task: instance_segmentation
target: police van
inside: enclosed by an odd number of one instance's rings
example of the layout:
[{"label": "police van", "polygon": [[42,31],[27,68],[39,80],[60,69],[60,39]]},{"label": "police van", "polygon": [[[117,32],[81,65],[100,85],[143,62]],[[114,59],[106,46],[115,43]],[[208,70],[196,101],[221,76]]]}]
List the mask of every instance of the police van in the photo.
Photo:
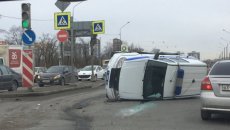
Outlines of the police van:
[{"label": "police van", "polygon": [[196,96],[200,94],[200,85],[203,78],[207,73],[207,65],[201,61],[192,57],[184,56],[177,54],[172,55],[172,54],[167,55],[159,54],[150,54],[128,53],[116,53],[110,60],[106,74],[107,78],[106,83],[106,95],[108,99],[115,100],[123,99],[140,100],[150,100],[169,99],[176,98],[191,97]]}]

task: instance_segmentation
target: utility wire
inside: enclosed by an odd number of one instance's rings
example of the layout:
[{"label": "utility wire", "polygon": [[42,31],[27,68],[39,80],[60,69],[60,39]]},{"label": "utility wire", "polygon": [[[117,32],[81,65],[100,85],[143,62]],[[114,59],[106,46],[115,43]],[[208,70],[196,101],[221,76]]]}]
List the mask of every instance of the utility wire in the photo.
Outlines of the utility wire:
[{"label": "utility wire", "polygon": [[[3,17],[3,18],[16,19],[21,20],[22,18],[15,17],[3,15],[0,14],[0,18]],[[54,21],[54,19],[45,19],[47,20],[43,19],[30,19],[33,21]]]}]

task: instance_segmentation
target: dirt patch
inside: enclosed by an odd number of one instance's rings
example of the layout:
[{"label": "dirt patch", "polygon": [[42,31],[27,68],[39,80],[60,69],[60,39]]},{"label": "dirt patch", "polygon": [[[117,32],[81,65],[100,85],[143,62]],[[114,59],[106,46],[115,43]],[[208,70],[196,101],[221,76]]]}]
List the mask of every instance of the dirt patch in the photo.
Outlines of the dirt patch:
[{"label": "dirt patch", "polygon": [[75,122],[76,123],[75,128],[77,130],[90,130],[91,128],[91,122],[93,121],[93,117],[91,116],[87,116],[83,114],[79,114],[79,113],[75,111],[78,110],[82,112],[84,112],[84,108],[88,107],[89,106],[90,106],[92,101],[97,99],[100,98],[104,97],[104,95],[101,95],[93,98],[89,98],[82,100],[79,102],[73,105],[72,107],[66,108],[63,110],[64,112],[67,116],[65,119],[66,120],[70,120]]},{"label": "dirt patch", "polygon": [[17,113],[9,115],[5,115],[3,120],[0,123],[0,130],[24,130],[25,128],[29,128],[34,126],[39,125],[40,120],[42,119],[44,115],[37,111],[33,111],[35,112],[27,113]]}]

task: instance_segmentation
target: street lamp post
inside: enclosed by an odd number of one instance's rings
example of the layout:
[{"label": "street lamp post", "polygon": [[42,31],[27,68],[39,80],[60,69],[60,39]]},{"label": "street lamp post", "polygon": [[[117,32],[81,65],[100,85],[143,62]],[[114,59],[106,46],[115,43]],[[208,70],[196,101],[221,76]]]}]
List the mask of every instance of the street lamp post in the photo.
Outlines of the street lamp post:
[{"label": "street lamp post", "polygon": [[121,42],[122,44],[121,33],[122,29],[128,24],[131,22],[128,21],[127,23],[123,25],[120,29],[120,34],[119,32]]},{"label": "street lamp post", "polygon": [[73,18],[72,23],[74,20],[74,13],[75,7],[76,7],[83,2],[85,1],[82,1],[73,6],[72,12],[72,16]]},{"label": "street lamp post", "polygon": [[[74,49],[75,39],[73,38],[75,38],[73,25],[74,21],[74,11],[75,7],[76,7],[84,1],[82,1],[78,3],[74,6],[73,7],[71,21],[71,31],[70,29],[71,33],[71,61],[72,71],[73,73],[74,61]],[[72,80],[73,82],[73,77]]]},{"label": "street lamp post", "polygon": [[[225,55],[226,59],[229,59],[230,58],[228,52],[228,47],[230,43],[230,41],[227,40],[221,37],[221,39],[227,42],[227,44],[225,48],[226,48]],[[224,48],[224,50],[225,50],[225,49]]]},{"label": "street lamp post", "polygon": [[73,70],[74,64],[74,49],[73,49],[75,42],[75,37],[73,25],[74,23],[74,11],[75,7],[76,7],[84,1],[86,0],[82,0],[82,1],[73,6],[72,15],[71,20],[70,18],[71,27],[70,31],[71,35],[70,34],[71,42],[71,54],[70,52],[71,64]]},{"label": "street lamp post", "polygon": [[[230,41],[225,40],[225,41],[229,42],[227,44],[227,49],[226,47],[227,55],[226,53],[227,57],[226,55],[227,59],[230,59],[230,52],[228,55],[228,46],[230,43]],[[221,30],[229,34],[230,34],[230,31],[226,30],[227,29],[223,29]],[[224,40],[223,38],[221,39]]]}]

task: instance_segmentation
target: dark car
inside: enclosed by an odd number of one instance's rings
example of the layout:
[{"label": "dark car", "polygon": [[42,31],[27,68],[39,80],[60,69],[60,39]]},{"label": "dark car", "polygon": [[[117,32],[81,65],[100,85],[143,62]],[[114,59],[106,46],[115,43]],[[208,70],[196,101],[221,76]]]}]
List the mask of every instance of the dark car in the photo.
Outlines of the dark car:
[{"label": "dark car", "polygon": [[21,87],[22,85],[22,78],[21,74],[18,73],[6,66],[2,65],[0,65],[0,90],[16,91],[18,87]]},{"label": "dark car", "polygon": [[45,71],[45,72],[38,75],[37,81],[39,86],[42,87],[45,85],[60,85],[64,86],[66,83],[70,83],[72,78],[73,75],[74,77],[74,72],[72,70],[70,66],[67,66],[64,65],[60,66],[52,66]]}]

